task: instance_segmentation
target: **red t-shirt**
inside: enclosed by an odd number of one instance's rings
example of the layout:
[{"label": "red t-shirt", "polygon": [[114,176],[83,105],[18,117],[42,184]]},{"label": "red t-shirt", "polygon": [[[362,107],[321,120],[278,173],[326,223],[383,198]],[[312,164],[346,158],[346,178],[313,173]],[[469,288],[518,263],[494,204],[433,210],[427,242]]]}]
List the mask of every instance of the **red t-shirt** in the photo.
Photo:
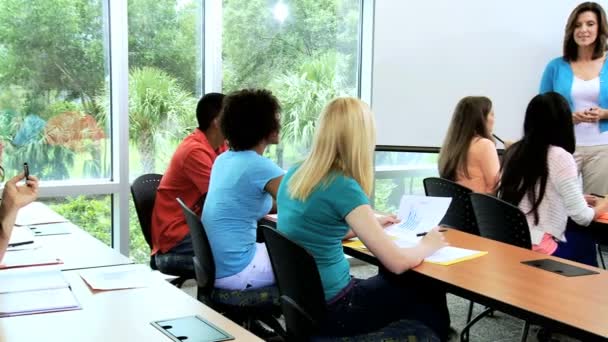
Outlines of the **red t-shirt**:
[{"label": "red t-shirt", "polygon": [[165,253],[174,247],[185,238],[189,231],[183,212],[175,198],[180,197],[186,205],[200,216],[201,210],[200,199],[208,190],[211,168],[216,157],[228,148],[224,145],[214,151],[204,133],[197,128],[193,133],[184,139],[175,152],[167,169],[162,178],[157,191],[152,217],[151,228],[153,247],[151,254]]}]

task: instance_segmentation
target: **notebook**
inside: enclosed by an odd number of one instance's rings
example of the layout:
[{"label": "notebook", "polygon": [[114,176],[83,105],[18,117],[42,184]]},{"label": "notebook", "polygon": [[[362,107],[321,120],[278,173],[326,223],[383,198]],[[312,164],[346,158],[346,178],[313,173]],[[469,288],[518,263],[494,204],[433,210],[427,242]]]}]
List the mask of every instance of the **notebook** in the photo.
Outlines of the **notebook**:
[{"label": "notebook", "polygon": [[68,284],[60,270],[54,267],[44,267],[35,269],[18,269],[8,270],[0,272],[0,317],[4,317],[79,309],[80,305],[73,294]]}]

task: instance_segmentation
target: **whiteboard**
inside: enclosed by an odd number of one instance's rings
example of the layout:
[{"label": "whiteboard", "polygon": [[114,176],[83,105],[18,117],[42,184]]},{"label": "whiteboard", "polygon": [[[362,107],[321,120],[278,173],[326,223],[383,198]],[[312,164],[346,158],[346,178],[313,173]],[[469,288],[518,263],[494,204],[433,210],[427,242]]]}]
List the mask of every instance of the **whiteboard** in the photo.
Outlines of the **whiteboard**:
[{"label": "whiteboard", "polygon": [[[521,137],[526,106],[532,97],[537,94],[541,76],[547,63],[552,59],[562,55],[563,34],[568,15],[582,1],[562,0],[521,0],[499,1],[477,0],[375,0],[372,90],[371,106],[377,118],[378,145],[441,147],[456,103],[466,95],[484,95],[492,100],[496,117],[494,132],[501,138],[515,140]],[[599,1],[606,10],[608,1]]]}]

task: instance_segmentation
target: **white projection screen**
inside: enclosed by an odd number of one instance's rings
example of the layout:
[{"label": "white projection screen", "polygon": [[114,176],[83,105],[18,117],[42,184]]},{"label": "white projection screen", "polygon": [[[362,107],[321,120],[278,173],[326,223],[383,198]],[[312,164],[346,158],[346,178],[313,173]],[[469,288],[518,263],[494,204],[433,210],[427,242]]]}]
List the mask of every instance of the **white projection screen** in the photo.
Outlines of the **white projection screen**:
[{"label": "white projection screen", "polygon": [[[377,119],[378,145],[440,147],[456,104],[460,98],[469,95],[485,95],[492,100],[496,117],[495,132],[500,138],[516,140],[521,136],[525,109],[530,99],[537,94],[542,73],[549,60],[561,55],[564,28],[569,12],[582,1],[560,0],[518,0],[500,1],[478,0],[375,0],[372,90],[371,104]],[[606,10],[608,1],[599,1]]]}]

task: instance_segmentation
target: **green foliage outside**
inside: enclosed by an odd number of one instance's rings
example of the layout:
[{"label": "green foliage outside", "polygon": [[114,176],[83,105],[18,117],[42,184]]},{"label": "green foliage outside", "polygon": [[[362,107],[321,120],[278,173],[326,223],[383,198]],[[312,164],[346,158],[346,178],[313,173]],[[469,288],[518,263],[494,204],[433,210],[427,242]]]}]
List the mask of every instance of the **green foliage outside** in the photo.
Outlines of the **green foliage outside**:
[{"label": "green foliage outside", "polygon": [[[0,146],[3,164],[9,175],[18,172],[22,163],[27,160],[33,173],[44,179],[110,178],[109,110],[110,106],[108,50],[105,0],[0,0]],[[303,157],[309,148],[318,115],[326,103],[337,95],[357,95],[360,0],[288,0],[289,14],[284,23],[275,19],[272,12],[273,0],[223,0],[222,57],[223,91],[227,92],[246,87],[267,88],[273,91],[282,104],[282,143],[269,153],[282,167],[287,167]],[[154,0],[128,0],[130,166],[132,178],[147,172],[163,172],[176,146],[195,125],[194,108],[202,89],[202,1]],[[110,241],[110,196],[91,198],[81,196],[58,201],[53,207],[106,243]],[[106,136],[98,140],[81,138],[75,143],[53,143],[47,131],[49,120],[73,111],[83,120],[90,116]],[[147,261],[147,247],[141,235],[135,212],[130,208],[131,253],[135,260]],[[84,136],[90,128],[75,126],[73,136]]]}]

